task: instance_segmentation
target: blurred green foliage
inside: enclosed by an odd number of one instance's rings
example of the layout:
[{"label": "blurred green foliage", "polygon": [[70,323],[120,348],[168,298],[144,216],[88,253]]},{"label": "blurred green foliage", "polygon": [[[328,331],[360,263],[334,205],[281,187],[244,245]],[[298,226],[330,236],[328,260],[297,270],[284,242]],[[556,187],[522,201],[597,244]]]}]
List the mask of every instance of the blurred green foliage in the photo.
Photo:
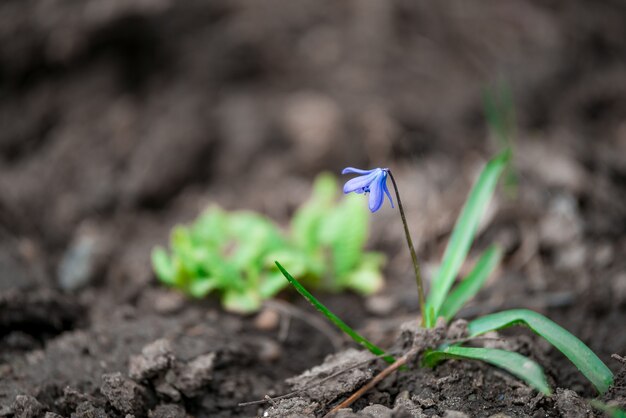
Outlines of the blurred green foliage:
[{"label": "blurred green foliage", "polygon": [[174,227],[170,240],[170,252],[159,246],[152,251],[152,266],[160,281],[193,297],[201,298],[213,293],[218,294],[226,310],[241,313],[255,312],[261,307],[263,300],[271,298],[289,285],[273,261],[278,259],[306,283],[309,287],[324,291],[335,292],[351,289],[363,294],[370,294],[381,288],[383,280],[380,270],[385,260],[382,254],[363,251],[368,235],[369,212],[356,195],[339,198],[340,190],[336,179],[331,174],[322,174],[316,179],[311,197],[293,216],[288,233],[284,233],[276,224],[264,216],[250,212],[227,212],[216,207],[209,208],[191,225]]}]

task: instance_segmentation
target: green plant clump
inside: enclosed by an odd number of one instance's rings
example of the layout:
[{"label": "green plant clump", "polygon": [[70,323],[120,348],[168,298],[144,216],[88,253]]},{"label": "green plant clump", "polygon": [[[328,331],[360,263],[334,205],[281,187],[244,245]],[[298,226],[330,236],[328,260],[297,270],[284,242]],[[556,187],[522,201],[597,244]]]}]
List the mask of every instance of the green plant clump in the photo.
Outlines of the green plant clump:
[{"label": "green plant clump", "polygon": [[[472,189],[454,227],[439,269],[432,282],[430,291],[426,299],[422,324],[427,328],[434,328],[439,319],[448,324],[459,311],[480,289],[488,277],[497,268],[503,252],[495,243],[485,251],[467,277],[456,283],[461,268],[465,261],[475,237],[478,226],[488,206],[500,176],[510,162],[512,152],[507,148],[488,162],[481,172]],[[594,386],[601,393],[606,392],[613,381],[613,374],[603,362],[579,339],[560,326],[544,316],[526,309],[513,309],[480,317],[469,322],[468,331],[470,340],[490,331],[518,325],[527,327],[550,343],[567,357]],[[435,349],[427,350],[422,357],[422,365],[432,367],[447,359],[481,360],[506,370],[548,396],[552,392],[542,367],[532,360],[519,354],[498,349],[466,346],[458,342],[447,342]],[[385,351],[376,346],[350,328],[310,294],[300,291],[315,307],[357,342],[378,356]],[[287,280],[297,287],[297,282],[286,270],[281,268]],[[419,268],[415,268],[419,284]],[[362,179],[364,184],[373,177]],[[398,198],[398,206],[402,212],[402,208]]]},{"label": "green plant clump", "polygon": [[368,235],[369,214],[355,195],[338,199],[339,189],[337,181],[332,175],[322,174],[316,180],[311,198],[294,215],[288,233],[284,233],[277,225],[264,216],[251,212],[227,212],[216,207],[209,208],[192,224],[187,226],[179,225],[172,230],[170,241],[170,252],[159,246],[152,251],[152,264],[157,277],[160,281],[193,297],[202,298],[211,293],[219,294],[224,308],[232,312],[249,313],[257,311],[265,300],[272,297],[289,285],[273,261],[279,259],[310,287],[319,290],[334,292],[350,289],[369,295],[382,287],[383,279],[380,271],[385,259],[380,253],[363,252]]}]

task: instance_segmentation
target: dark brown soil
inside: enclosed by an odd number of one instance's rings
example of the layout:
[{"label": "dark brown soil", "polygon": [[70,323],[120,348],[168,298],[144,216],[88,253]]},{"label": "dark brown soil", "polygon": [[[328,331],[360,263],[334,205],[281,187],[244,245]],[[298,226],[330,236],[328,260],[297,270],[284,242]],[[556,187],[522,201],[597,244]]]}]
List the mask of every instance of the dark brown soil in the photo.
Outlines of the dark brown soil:
[{"label": "dark brown soil", "polygon": [[[216,300],[190,301],[156,283],[148,256],[152,246],[164,243],[173,224],[190,221],[208,204],[257,210],[286,225],[292,210],[306,198],[317,172],[339,172],[343,166],[392,166],[400,186],[420,259],[428,277],[436,265],[473,178],[486,158],[495,152],[484,122],[481,96],[485,87],[504,79],[514,91],[518,126],[514,158],[519,181],[516,197],[500,189],[470,259],[494,241],[507,248],[503,268],[460,316],[466,318],[511,307],[527,307],[546,314],[587,342],[616,374],[616,385],[601,399],[626,407],[626,365],[610,355],[626,353],[626,2],[493,1],[470,4],[466,2],[271,0],[174,1],[170,0],[6,0],[0,3],[0,336],[0,416],[157,417],[321,416],[384,366],[375,361],[287,400],[238,408],[238,403],[276,396],[368,357],[338,333],[324,333],[311,319],[315,311],[289,291],[256,316],[244,317],[223,313]],[[556,394],[543,397],[503,372],[480,363],[449,361],[433,370],[402,370],[385,380],[341,416],[381,417],[464,416],[602,416],[586,402],[596,395],[586,380],[560,354],[526,330],[505,332],[507,346],[543,363]],[[387,208],[373,216],[370,246],[388,254],[386,289],[366,299],[353,295],[319,295],[336,313],[383,347],[395,345],[403,325],[418,315],[416,291],[397,213]]]}]

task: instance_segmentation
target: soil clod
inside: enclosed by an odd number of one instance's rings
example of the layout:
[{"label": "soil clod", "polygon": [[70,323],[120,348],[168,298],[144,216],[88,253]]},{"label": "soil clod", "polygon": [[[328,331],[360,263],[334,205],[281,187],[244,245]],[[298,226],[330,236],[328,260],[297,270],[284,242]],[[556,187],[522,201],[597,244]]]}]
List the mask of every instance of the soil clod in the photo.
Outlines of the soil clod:
[{"label": "soil clod", "polygon": [[140,355],[131,356],[129,363],[129,376],[136,380],[140,380],[150,378],[165,370],[172,365],[174,358],[169,341],[164,339],[159,339],[144,347]]},{"label": "soil clod", "polygon": [[111,406],[121,413],[140,415],[145,411],[150,403],[150,397],[146,389],[136,383],[132,380],[124,377],[120,372],[102,375],[103,383],[100,389],[101,393],[105,396]]},{"label": "soil clod", "polygon": [[15,399],[12,409],[13,409],[15,418],[35,418],[39,416],[43,413],[44,407],[38,402],[36,398],[26,395],[18,395]]}]

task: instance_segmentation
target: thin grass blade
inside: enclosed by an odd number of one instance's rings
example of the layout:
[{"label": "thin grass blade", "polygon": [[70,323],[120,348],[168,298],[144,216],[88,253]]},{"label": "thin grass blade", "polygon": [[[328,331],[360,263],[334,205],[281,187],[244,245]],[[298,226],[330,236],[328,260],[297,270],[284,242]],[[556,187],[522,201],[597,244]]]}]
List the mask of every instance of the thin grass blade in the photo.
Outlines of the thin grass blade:
[{"label": "thin grass blade", "polygon": [[[385,351],[368,340],[355,331],[314,297],[311,293],[286,271],[278,261],[275,261],[275,264],[292,286],[320,312],[337,327],[348,335],[357,343],[368,349],[369,351],[378,356],[385,354]],[[391,354],[382,358],[387,362],[392,363],[396,360]]]},{"label": "thin grass blade", "polygon": [[473,269],[469,274],[450,294],[446,299],[440,311],[440,316],[444,317],[449,322],[465,304],[469,300],[476,295],[483,285],[486,280],[498,266],[502,257],[502,251],[498,246],[494,244],[487,249],[480,258]]},{"label": "thin grass blade", "polygon": [[552,344],[568,358],[590,381],[600,393],[605,393],[613,382],[613,374],[607,366],[598,358],[596,354],[579,339],[559,325],[539,313],[524,309],[514,309],[484,316],[469,322],[468,329],[471,337],[477,336],[490,331],[517,325],[525,325]]},{"label": "thin grass blade", "polygon": [[518,353],[497,349],[454,346],[451,346],[444,349],[427,352],[423,357],[422,361],[426,366],[433,367],[440,362],[446,359],[462,359],[479,360],[494,365],[507,371],[519,378],[535,389],[547,395],[551,395],[551,390],[548,384],[544,373],[542,367],[532,360]]},{"label": "thin grass blade", "polygon": [[515,109],[513,101],[511,89],[506,83],[502,82],[484,92],[484,108],[486,119],[490,129],[498,140],[502,149],[511,147],[515,129]]},{"label": "thin grass blade", "polygon": [[[515,110],[510,86],[502,80],[492,87],[485,90],[484,95],[484,109],[486,118],[490,131],[498,143],[498,149],[513,148],[515,136],[515,127],[516,123]],[[508,164],[503,175],[504,190],[511,196],[515,196],[517,192],[518,180],[517,174],[511,165]]]},{"label": "thin grass blade", "polygon": [[487,208],[495,189],[499,177],[511,157],[510,149],[506,149],[487,163],[473,187],[457,221],[442,260],[442,264],[433,282],[427,304],[435,313],[434,317],[429,316],[427,326],[433,327],[448,293],[466,257],[473,240],[480,221]]}]

